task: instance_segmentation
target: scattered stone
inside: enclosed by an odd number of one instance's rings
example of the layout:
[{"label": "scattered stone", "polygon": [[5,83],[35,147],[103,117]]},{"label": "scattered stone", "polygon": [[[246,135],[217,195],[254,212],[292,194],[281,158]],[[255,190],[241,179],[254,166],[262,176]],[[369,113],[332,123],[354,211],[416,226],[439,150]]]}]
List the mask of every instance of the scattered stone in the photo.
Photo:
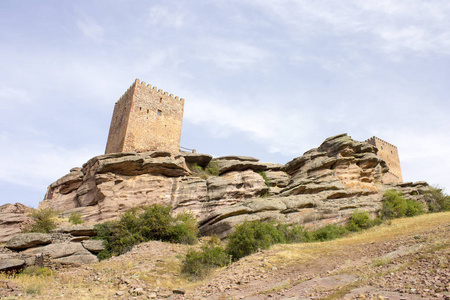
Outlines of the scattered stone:
[{"label": "scattered stone", "polygon": [[185,290],[183,289],[173,289],[173,294],[178,294],[183,295],[185,294]]}]

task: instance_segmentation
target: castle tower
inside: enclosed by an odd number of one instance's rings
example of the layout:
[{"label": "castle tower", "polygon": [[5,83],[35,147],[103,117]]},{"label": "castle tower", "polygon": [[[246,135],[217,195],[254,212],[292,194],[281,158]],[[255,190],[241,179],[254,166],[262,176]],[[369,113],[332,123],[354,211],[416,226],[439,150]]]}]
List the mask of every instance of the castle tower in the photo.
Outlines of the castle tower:
[{"label": "castle tower", "polygon": [[399,157],[397,147],[381,139],[374,136],[365,141],[377,147],[378,151],[377,155],[387,163],[389,167],[389,172],[383,176],[382,182],[387,183],[398,183],[403,181],[402,176]]},{"label": "castle tower", "polygon": [[175,153],[179,152],[183,113],[184,109],[184,99],[181,99],[149,85],[137,79],[135,81],[115,105],[113,114],[105,153],[128,152],[142,152],[158,150]]}]

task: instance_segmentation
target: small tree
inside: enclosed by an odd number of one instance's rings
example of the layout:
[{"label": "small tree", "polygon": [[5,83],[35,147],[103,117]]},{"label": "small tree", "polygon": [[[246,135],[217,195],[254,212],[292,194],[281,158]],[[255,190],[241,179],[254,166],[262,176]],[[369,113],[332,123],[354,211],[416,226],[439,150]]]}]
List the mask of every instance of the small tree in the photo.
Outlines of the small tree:
[{"label": "small tree", "polygon": [[42,208],[44,209],[39,209],[32,212],[30,216],[33,221],[33,223],[30,228],[25,231],[34,232],[47,233],[56,228],[57,227],[55,219],[58,213],[58,212],[54,210],[51,208]]}]

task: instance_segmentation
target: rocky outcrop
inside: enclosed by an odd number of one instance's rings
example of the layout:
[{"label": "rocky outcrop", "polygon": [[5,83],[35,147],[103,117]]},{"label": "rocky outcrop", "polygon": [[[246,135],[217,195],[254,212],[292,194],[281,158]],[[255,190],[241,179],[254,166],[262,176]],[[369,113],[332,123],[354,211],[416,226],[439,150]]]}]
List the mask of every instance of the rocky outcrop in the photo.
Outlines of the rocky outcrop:
[{"label": "rocky outcrop", "polygon": [[227,172],[234,171],[239,171],[252,170],[255,172],[261,172],[267,169],[267,165],[260,163],[258,159],[252,157],[240,156],[223,156],[225,157],[220,157],[212,159],[212,163],[216,165],[218,169],[219,174],[223,174]]},{"label": "rocky outcrop", "polygon": [[12,237],[17,234],[20,233],[27,224],[30,224],[31,220],[27,213],[33,209],[19,203],[15,204],[5,204],[0,207],[0,243],[8,241]]},{"label": "rocky outcrop", "polygon": [[178,155],[162,152],[108,154],[92,158],[81,168],[75,168],[67,175],[50,185],[46,197],[39,207],[52,207],[68,215],[73,212],[80,213],[85,221],[95,223],[114,218],[134,206],[158,204],[172,205],[175,212],[190,211],[199,219],[200,229],[203,234],[217,234],[223,238],[232,231],[233,226],[247,220],[274,220],[278,222],[297,223],[314,226],[331,222],[345,222],[355,209],[359,208],[374,214],[379,210],[383,192],[389,188],[401,190],[410,197],[420,201],[419,190],[429,188],[425,183],[389,185],[383,183],[383,178],[389,170],[387,164],[377,156],[378,149],[369,143],[355,141],[344,133],[327,139],[317,148],[308,151],[284,165],[260,162],[255,158],[243,156],[226,156],[211,159],[209,155],[182,152]]},{"label": "rocky outcrop", "polygon": [[[86,235],[95,235],[92,226],[80,226],[61,228],[49,234],[37,233],[28,233],[16,235],[7,242],[4,248],[0,248],[0,271],[7,271],[18,270],[32,265],[53,267],[57,266],[86,264],[99,261],[95,255],[106,248],[102,240],[90,240],[90,237]],[[81,234],[85,234],[81,240],[74,242],[74,238],[79,238]]]},{"label": "rocky outcrop", "polygon": [[[226,161],[227,171],[223,171],[221,177],[211,176],[204,178],[193,175],[185,163],[185,159],[191,164],[196,164],[202,167],[211,162],[211,156],[202,154],[191,154],[183,153],[178,156],[172,156],[168,153],[162,152],[152,152],[135,154],[129,153],[121,153],[98,156],[90,160],[81,168],[75,168],[67,175],[50,185],[44,201],[40,203],[39,208],[51,207],[68,215],[74,212],[80,213],[85,221],[95,223],[114,218],[130,208],[141,205],[166,204],[173,206],[175,211],[192,211],[199,219],[202,215],[220,207],[227,206],[237,203],[242,200],[260,196],[267,193],[268,189],[262,177],[252,169],[264,170],[268,167],[256,161],[257,159],[245,157],[229,157],[217,159],[219,162]],[[278,165],[271,164],[272,169],[280,169]]]},{"label": "rocky outcrop", "polygon": [[271,220],[277,222],[291,224],[303,224],[307,226],[318,226],[328,223],[343,223],[349,218],[355,209],[362,209],[374,215],[380,208],[382,197],[385,190],[391,188],[399,190],[408,198],[424,202],[421,195],[429,186],[424,182],[389,185],[382,184],[382,179],[388,170],[386,163],[377,156],[377,148],[367,143],[355,141],[345,134],[327,138],[318,148],[307,151],[303,156],[294,159],[281,168],[285,173],[278,173],[278,171],[267,171],[266,175],[270,183],[271,189],[276,189],[266,198],[252,198],[228,207],[217,209],[200,221],[200,232],[206,235],[215,234],[222,238],[231,233],[236,225],[248,220]]}]

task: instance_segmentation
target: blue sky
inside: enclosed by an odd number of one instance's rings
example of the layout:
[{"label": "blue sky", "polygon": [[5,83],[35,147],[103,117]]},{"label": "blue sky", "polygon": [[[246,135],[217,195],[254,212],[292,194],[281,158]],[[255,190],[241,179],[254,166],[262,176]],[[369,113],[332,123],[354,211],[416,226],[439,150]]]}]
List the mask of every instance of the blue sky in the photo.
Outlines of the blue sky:
[{"label": "blue sky", "polygon": [[269,162],[284,163],[319,145],[327,137],[346,132],[356,140],[364,140],[374,135],[398,146],[404,181],[424,180],[450,190],[450,83],[450,2],[437,0],[419,1],[388,0],[350,1],[253,0],[141,1],[122,0],[74,1],[55,0],[41,1],[19,1],[1,0],[0,8],[0,204],[20,202],[35,207],[43,199],[47,186],[71,169],[104,152],[114,104],[136,78],[186,99],[181,145],[216,156],[229,155],[250,155]]}]

